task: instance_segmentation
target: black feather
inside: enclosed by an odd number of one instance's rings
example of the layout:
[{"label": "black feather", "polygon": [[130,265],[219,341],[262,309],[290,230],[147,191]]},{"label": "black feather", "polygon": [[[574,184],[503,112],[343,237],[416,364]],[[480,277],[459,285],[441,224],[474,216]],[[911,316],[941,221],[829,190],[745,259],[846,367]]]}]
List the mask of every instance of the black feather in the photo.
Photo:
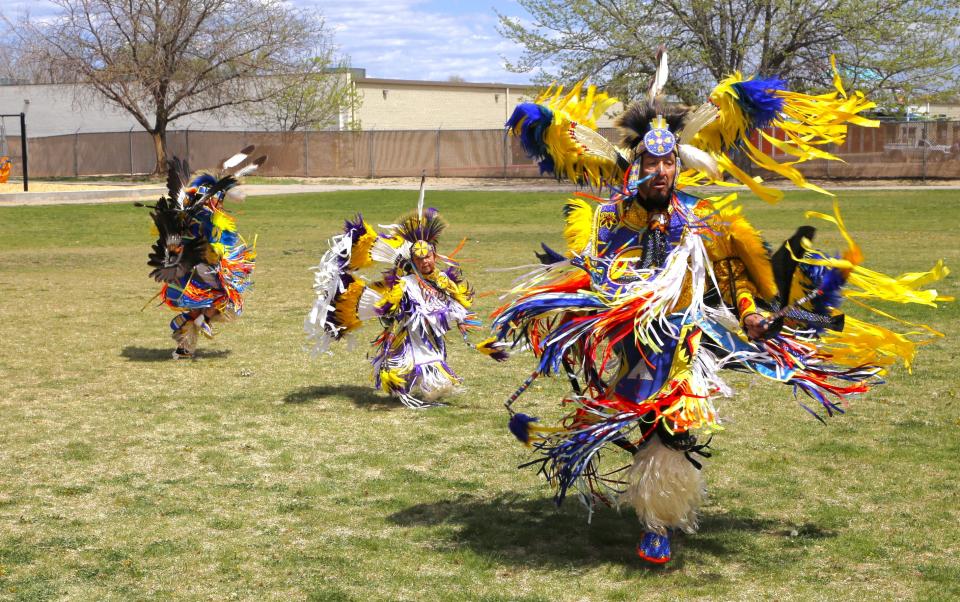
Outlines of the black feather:
[{"label": "black feather", "polygon": [[616,124],[623,134],[621,145],[634,151],[642,143],[644,135],[649,131],[651,121],[658,115],[662,115],[666,121],[670,130],[675,133],[679,131],[686,115],[689,111],[689,107],[681,106],[667,108],[644,101],[638,101],[631,104],[616,120]]}]

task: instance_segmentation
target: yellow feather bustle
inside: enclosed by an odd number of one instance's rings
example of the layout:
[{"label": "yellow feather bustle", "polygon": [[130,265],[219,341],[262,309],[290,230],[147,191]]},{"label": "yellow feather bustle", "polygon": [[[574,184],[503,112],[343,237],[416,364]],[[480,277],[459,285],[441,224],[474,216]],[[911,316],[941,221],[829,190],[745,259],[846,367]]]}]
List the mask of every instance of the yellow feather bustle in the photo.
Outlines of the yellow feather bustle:
[{"label": "yellow feather bustle", "polygon": [[378,237],[377,233],[365,220],[363,223],[365,230],[363,234],[353,242],[349,264],[349,268],[355,270],[364,268],[372,265],[371,250]]},{"label": "yellow feather bustle", "polygon": [[811,95],[785,90],[777,90],[772,93],[784,101],[780,114],[768,124],[781,130],[787,139],[780,140],[762,131],[758,134],[776,149],[791,157],[790,161],[778,162],[750,142],[752,124],[739,105],[735,84],[746,81],[739,72],[720,82],[711,93],[709,100],[719,108],[719,118],[701,129],[692,144],[716,157],[720,170],[730,174],[766,201],[775,202],[782,198],[782,192],[763,186],[760,179],[751,177],[736,166],[722,153],[736,144],[753,163],[763,169],[779,174],[798,186],[829,195],[827,191],[807,181],[794,165],[813,159],[841,160],[821,148],[829,144],[840,144],[844,142],[848,125],[852,124],[867,127],[879,127],[878,121],[865,118],[857,114],[876,106],[859,92],[847,96],[836,68],[835,59],[831,57],[835,91],[819,95]]},{"label": "yellow feather bustle", "polygon": [[348,332],[362,325],[362,321],[358,318],[358,305],[364,289],[365,285],[362,281],[356,280],[349,285],[345,291],[337,296],[334,302],[334,317],[336,322]]},{"label": "yellow feather bustle", "polygon": [[[563,176],[575,182],[588,182],[594,186],[599,187],[602,181],[614,179],[618,169],[615,161],[592,153],[571,134],[572,128],[577,125],[593,130],[597,129],[597,119],[618,102],[616,98],[611,97],[604,92],[597,92],[596,87],[592,85],[588,86],[585,95],[581,96],[584,81],[580,81],[567,93],[563,95],[563,86],[552,86],[534,101],[549,108],[553,113],[553,122],[544,135],[544,142],[550,150],[557,176]],[[512,132],[519,135],[521,124],[517,125]]]},{"label": "yellow feather bustle", "polygon": [[396,311],[403,296],[404,290],[404,286],[403,281],[398,281],[395,285],[391,286],[382,281],[371,283],[369,286],[373,291],[380,295],[380,299],[376,303],[376,308],[386,310],[387,313],[392,313]]}]

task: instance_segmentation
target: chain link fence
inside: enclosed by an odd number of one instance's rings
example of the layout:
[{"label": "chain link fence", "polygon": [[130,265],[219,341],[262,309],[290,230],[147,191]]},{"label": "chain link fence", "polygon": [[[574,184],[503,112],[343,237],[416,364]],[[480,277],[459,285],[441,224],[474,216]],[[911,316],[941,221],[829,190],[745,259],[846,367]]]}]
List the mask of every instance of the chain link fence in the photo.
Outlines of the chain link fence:
[{"label": "chain link fence", "polygon": [[[267,176],[309,177],[377,177],[429,175],[439,177],[538,177],[538,166],[526,156],[516,139],[501,130],[420,130],[340,132],[266,132],[186,131],[167,132],[168,155],[186,158],[194,168],[211,168],[249,143],[257,146],[256,154],[266,154],[270,158],[259,174]],[[819,160],[804,163],[801,171],[810,178],[863,179],[888,178],[960,178],[960,122],[912,122],[882,122],[879,128],[851,127],[844,144],[829,149],[844,162]],[[29,139],[30,178],[150,174],[155,166],[154,140],[148,133],[132,130],[126,132],[73,134]],[[754,144],[780,161],[789,161],[790,157],[755,135]],[[7,147],[19,150],[19,137],[7,135]],[[19,176],[23,167],[14,155],[13,176]],[[619,139],[615,130],[605,129],[600,132],[612,140]],[[770,135],[783,139],[782,131],[768,130]],[[755,169],[755,175],[772,176]]]}]

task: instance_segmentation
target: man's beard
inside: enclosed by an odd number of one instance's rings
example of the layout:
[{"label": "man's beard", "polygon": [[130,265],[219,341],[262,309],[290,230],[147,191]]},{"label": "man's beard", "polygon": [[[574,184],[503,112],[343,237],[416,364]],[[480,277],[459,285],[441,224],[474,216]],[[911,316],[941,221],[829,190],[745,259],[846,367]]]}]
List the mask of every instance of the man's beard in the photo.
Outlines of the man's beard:
[{"label": "man's beard", "polygon": [[641,207],[648,212],[661,212],[666,211],[669,207],[671,197],[673,193],[673,186],[664,193],[658,193],[651,190],[646,197],[638,195],[637,200]]}]

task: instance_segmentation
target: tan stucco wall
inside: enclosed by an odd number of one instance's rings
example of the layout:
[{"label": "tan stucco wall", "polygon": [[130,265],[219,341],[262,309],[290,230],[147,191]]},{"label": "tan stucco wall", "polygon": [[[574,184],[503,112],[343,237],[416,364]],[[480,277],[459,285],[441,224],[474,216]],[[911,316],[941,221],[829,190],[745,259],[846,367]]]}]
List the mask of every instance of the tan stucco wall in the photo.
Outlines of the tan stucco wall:
[{"label": "tan stucco wall", "polygon": [[[363,130],[452,129],[498,129],[502,127],[518,103],[531,100],[537,94],[537,89],[525,88],[464,85],[422,82],[413,85],[402,82],[360,80],[356,83],[363,100],[357,115]],[[612,127],[612,119],[608,117],[601,120],[600,127]],[[623,109],[618,105],[609,112],[614,115]]]}]

